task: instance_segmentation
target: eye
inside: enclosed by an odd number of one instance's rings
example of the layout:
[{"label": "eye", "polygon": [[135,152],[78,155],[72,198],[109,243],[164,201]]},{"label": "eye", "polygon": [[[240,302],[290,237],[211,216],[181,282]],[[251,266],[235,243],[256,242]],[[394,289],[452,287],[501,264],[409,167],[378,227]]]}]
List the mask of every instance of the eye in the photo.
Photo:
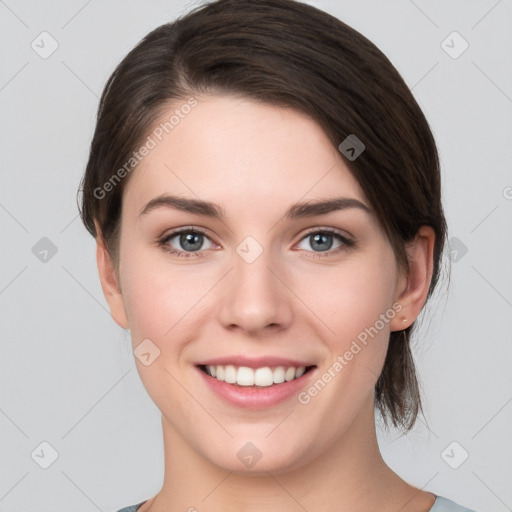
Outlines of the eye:
[{"label": "eye", "polygon": [[180,256],[190,257],[191,256],[199,256],[199,254],[193,254],[202,252],[202,250],[214,248],[214,244],[213,243],[206,234],[196,228],[194,229],[187,228],[173,231],[164,237],[159,243],[167,251]]},{"label": "eye", "polygon": [[[332,229],[323,228],[312,231],[302,238],[298,245],[299,248],[308,251],[312,251],[318,253],[326,252],[325,256],[331,255],[339,252],[353,246],[354,242]],[[324,256],[324,254],[318,254],[318,256]]]}]

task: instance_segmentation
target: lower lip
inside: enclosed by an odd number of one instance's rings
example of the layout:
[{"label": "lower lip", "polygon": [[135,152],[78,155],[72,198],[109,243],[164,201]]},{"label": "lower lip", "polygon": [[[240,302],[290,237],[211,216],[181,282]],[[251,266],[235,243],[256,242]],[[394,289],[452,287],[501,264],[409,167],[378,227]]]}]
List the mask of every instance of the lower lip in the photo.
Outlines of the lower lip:
[{"label": "lower lip", "polygon": [[229,404],[248,409],[263,409],[271,407],[283,402],[301,391],[309,381],[311,377],[315,372],[316,368],[311,369],[300,377],[291,381],[266,387],[239,386],[220,381],[215,378],[208,375],[198,367],[195,367],[210,388],[215,393]]}]

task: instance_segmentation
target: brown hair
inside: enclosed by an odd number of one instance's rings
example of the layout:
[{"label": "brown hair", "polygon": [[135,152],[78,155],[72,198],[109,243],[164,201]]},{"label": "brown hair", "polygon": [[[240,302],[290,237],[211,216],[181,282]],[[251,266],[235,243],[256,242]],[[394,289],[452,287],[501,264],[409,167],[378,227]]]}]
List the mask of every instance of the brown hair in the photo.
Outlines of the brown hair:
[{"label": "brown hair", "polygon": [[[406,244],[414,238],[420,226],[427,225],[435,230],[434,266],[429,295],[433,292],[439,277],[446,227],[441,201],[439,161],[435,141],[424,115],[401,76],[384,54],[364,36],[334,17],[314,7],[292,0],[218,0],[196,8],[187,14],[150,32],[118,65],[105,86],[97,112],[97,123],[83,180],[80,211],[83,222],[90,233],[103,238],[112,256],[116,261],[123,190],[132,172],[121,173],[124,177],[106,192],[105,184],[125,165],[173,100],[187,101],[191,96],[221,92],[245,97],[271,105],[290,107],[307,114],[321,126],[335,147],[352,133],[364,143],[365,151],[347,164],[370,202],[383,229],[389,239],[401,268],[407,270]],[[387,425],[387,418],[406,431],[412,427],[421,408],[421,399],[410,344],[413,326],[391,334],[384,368],[375,386],[375,403]],[[98,223],[101,232],[96,232],[94,221]]]}]

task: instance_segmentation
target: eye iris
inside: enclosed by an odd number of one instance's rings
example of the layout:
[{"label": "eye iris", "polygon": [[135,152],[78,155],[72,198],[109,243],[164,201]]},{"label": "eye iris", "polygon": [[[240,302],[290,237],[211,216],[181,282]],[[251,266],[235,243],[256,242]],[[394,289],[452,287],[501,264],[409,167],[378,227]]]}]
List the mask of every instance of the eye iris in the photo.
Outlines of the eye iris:
[{"label": "eye iris", "polygon": [[318,233],[311,236],[311,247],[316,250],[323,251],[328,250],[332,247],[333,243],[333,236],[325,233]]},{"label": "eye iris", "polygon": [[180,235],[180,244],[185,250],[192,251],[196,251],[200,249],[203,243],[203,235],[198,233],[188,233]]}]

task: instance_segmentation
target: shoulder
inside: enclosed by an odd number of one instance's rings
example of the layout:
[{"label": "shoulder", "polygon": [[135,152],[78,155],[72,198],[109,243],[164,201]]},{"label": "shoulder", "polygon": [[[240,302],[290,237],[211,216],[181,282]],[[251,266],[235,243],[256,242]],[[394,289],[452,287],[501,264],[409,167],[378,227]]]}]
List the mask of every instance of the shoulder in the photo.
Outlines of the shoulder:
[{"label": "shoulder", "polygon": [[437,495],[435,503],[429,512],[475,512],[473,509],[469,509],[454,502],[446,498]]}]

